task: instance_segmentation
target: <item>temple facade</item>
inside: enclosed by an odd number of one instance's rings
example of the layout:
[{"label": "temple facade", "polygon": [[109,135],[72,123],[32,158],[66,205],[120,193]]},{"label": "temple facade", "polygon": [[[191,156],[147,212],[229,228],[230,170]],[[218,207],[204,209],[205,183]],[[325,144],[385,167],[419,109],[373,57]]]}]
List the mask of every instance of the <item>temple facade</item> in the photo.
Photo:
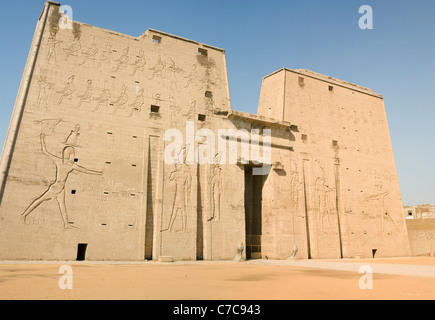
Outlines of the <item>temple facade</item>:
[{"label": "temple facade", "polygon": [[329,258],[407,256],[410,252],[405,220],[383,98],[369,89],[307,70],[292,70],[284,68],[264,77],[257,114],[236,111],[231,108],[225,53],[222,49],[151,29],[139,37],[133,37],[74,21],[69,29],[59,23],[63,16],[59,4],[48,0],[39,19],[1,157],[0,222],[0,259],[37,260],[123,260],[137,261],[166,259],[181,260],[285,259],[291,256],[303,259]]}]

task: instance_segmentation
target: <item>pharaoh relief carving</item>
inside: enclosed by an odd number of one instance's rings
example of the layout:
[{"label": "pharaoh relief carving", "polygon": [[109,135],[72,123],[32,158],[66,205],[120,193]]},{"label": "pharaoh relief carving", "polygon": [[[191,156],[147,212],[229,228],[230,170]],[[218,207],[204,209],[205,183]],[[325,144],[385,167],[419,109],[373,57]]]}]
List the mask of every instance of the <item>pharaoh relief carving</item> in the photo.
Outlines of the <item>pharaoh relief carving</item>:
[{"label": "pharaoh relief carving", "polygon": [[170,88],[171,90],[175,90],[178,89],[178,85],[177,84],[178,80],[177,75],[181,74],[183,71],[182,69],[177,67],[174,60],[171,58],[169,58],[169,65],[168,67],[170,75],[169,77],[170,83]]},{"label": "pharaoh relief carving", "polygon": [[75,88],[74,83],[75,76],[74,75],[70,77],[69,76],[67,83],[62,91],[58,91],[57,93],[60,94],[57,104],[58,105],[63,104],[61,103],[65,100],[71,100],[74,92],[75,92]]},{"label": "pharaoh relief carving", "polygon": [[73,28],[73,40],[68,47],[63,48],[63,49],[65,56],[64,61],[68,61],[71,56],[76,57],[77,57],[82,47],[81,44],[81,32],[80,28]]},{"label": "pharaoh relief carving", "polygon": [[211,171],[208,180],[209,185],[210,189],[210,215],[207,221],[218,221],[220,220],[222,204],[223,189],[222,176],[222,169],[219,164],[213,164],[211,167]]},{"label": "pharaoh relief carving", "polygon": [[333,204],[335,197],[335,188],[331,187],[327,183],[326,175],[324,167],[317,161],[318,165],[318,175],[315,180],[314,186],[315,190],[315,201],[316,207],[320,215],[320,223],[321,231],[326,234],[332,233],[333,231],[331,222],[332,216],[335,216],[336,210]]},{"label": "pharaoh relief carving", "polygon": [[130,66],[133,66],[133,70],[131,76],[132,76],[136,75],[137,71],[144,71],[144,67],[146,64],[145,54],[143,50],[140,50],[139,53],[138,57],[137,55],[135,62]]},{"label": "pharaoh relief carving", "polygon": [[191,67],[191,70],[183,77],[186,79],[186,83],[184,87],[185,88],[190,88],[188,87],[195,83],[198,77],[197,68],[197,64],[193,64]]},{"label": "pharaoh relief carving", "polygon": [[175,184],[175,189],[174,198],[172,206],[170,215],[169,222],[166,228],[161,230],[163,232],[167,231],[172,232],[175,220],[179,217],[181,220],[181,229],[174,231],[180,231],[187,232],[187,214],[188,208],[189,198],[191,194],[191,179],[190,169],[188,165],[184,163],[175,163],[175,170],[170,173],[168,181]]},{"label": "pharaoh relief carving", "polygon": [[37,82],[39,90],[38,93],[37,104],[36,104],[38,108],[46,108],[48,104],[48,95],[47,90],[51,90],[54,86],[54,84],[47,81],[47,77],[45,75],[41,75]]},{"label": "pharaoh relief carving", "polygon": [[[59,212],[65,229],[69,229],[74,228],[69,222],[65,198],[65,186],[71,173],[75,172],[79,173],[95,175],[102,175],[103,171],[90,170],[78,165],[75,161],[75,150],[78,132],[80,130],[80,126],[78,125],[72,130],[71,134],[64,139],[64,146],[62,150],[60,150],[60,157],[47,150],[46,143],[46,134],[52,132],[55,127],[61,122],[61,118],[57,120],[40,121],[41,125],[40,141],[42,153],[54,163],[56,168],[54,181],[49,186],[40,196],[33,200],[21,215],[20,219],[22,223],[26,223],[28,216],[33,213],[36,209],[44,203],[53,200],[57,202]],[[77,137],[71,139],[73,136]]]},{"label": "pharaoh relief carving", "polygon": [[194,120],[197,112],[196,109],[196,100],[193,100],[190,105],[188,112],[182,116],[188,117],[187,118],[187,120]]},{"label": "pharaoh relief carving", "polygon": [[83,52],[82,51],[83,58],[82,63],[81,61],[80,65],[84,65],[88,60],[90,61],[94,61],[96,60],[96,56],[99,50],[96,44],[95,37],[93,37],[93,40],[90,46],[87,51]]},{"label": "pharaoh relief carving", "polygon": [[[367,201],[373,201],[378,212],[378,219],[380,223],[381,234],[388,234],[392,230],[396,230],[398,229],[392,217],[387,205],[386,200],[390,193],[390,184],[392,179],[392,175],[386,170],[384,177],[381,178],[375,171],[375,191],[371,195],[366,198]],[[386,182],[385,184],[381,182]]]},{"label": "pharaoh relief carving", "polygon": [[166,65],[164,61],[162,60],[160,56],[159,56],[158,60],[155,65],[151,68],[148,69],[152,72],[148,77],[149,80],[153,80],[156,77],[162,77],[163,75],[163,70],[164,70]]},{"label": "pharaoh relief carving", "polygon": [[98,96],[99,97],[94,97],[93,100],[97,102],[97,103],[93,111],[96,112],[100,107],[101,106],[105,106],[107,110],[109,107],[109,101],[111,97],[110,91],[107,88],[107,80],[102,91]]},{"label": "pharaoh relief carving", "polygon": [[129,105],[130,109],[130,113],[129,113],[128,117],[130,117],[136,112],[140,112],[142,107],[144,104],[144,98],[143,96],[144,90],[145,89],[141,88],[138,93],[132,104]]},{"label": "pharaoh relief carving", "polygon": [[114,70],[115,73],[123,68],[126,68],[130,59],[129,56],[129,52],[130,48],[128,47],[126,47],[123,51],[121,55],[116,61],[117,64]]},{"label": "pharaoh relief carving", "polygon": [[93,89],[92,84],[92,80],[87,80],[87,85],[86,89],[83,94],[78,94],[77,97],[79,98],[79,102],[77,106],[77,108],[80,108],[84,102],[85,103],[90,104],[92,101]]},{"label": "pharaoh relief carving", "polygon": [[98,60],[98,67],[100,67],[100,68],[104,65],[110,65],[111,62],[113,58],[113,53],[112,46],[111,44],[107,44],[105,49],[101,50]]},{"label": "pharaoh relief carving", "polygon": [[47,40],[47,61],[50,65],[51,62],[57,63],[57,46],[63,41],[57,40],[57,29],[51,29],[50,31],[50,35]]},{"label": "pharaoh relief carving", "polygon": [[302,196],[303,188],[303,181],[301,181],[300,176],[297,165],[294,161],[291,161],[290,166],[290,189],[291,207],[293,210],[293,212],[296,212],[298,217],[305,218],[304,211],[300,209],[303,199],[303,194]]},{"label": "pharaoh relief carving", "polygon": [[174,128],[178,127],[178,117],[179,119],[180,108],[178,107],[174,97],[171,95],[169,95],[169,107],[171,116],[170,117],[170,124],[172,128]]},{"label": "pharaoh relief carving", "polygon": [[212,66],[206,68],[204,74],[204,76],[198,81],[203,84],[204,84],[206,88],[215,87],[219,87],[223,84],[223,80],[221,76],[217,74],[213,63]]},{"label": "pharaoh relief carving", "polygon": [[118,109],[125,109],[126,104],[128,101],[128,96],[126,92],[127,90],[127,86],[125,85],[123,85],[121,90],[121,94],[118,96],[116,100],[112,101],[111,104],[113,107],[112,115],[116,113]]}]

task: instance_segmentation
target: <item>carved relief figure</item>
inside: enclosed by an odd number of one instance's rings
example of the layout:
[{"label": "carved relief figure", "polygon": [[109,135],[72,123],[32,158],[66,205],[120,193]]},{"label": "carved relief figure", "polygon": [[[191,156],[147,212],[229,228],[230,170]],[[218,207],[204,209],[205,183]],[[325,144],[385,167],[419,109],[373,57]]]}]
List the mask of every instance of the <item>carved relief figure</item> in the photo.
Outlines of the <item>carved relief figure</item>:
[{"label": "carved relief figure", "polygon": [[113,112],[110,114],[115,114],[118,109],[120,108],[124,109],[126,104],[128,100],[128,96],[126,93],[127,87],[124,85],[123,85],[120,96],[114,101],[112,103],[114,107]]},{"label": "carved relief figure", "polygon": [[50,89],[54,86],[52,85],[54,84],[47,82],[46,76],[41,75],[39,80],[38,81],[39,91],[38,96],[37,105],[39,108],[43,107],[43,108],[47,107],[48,96],[46,90],[48,89]]},{"label": "carved relief figure", "polygon": [[144,52],[143,50],[140,50],[136,60],[135,61],[132,65],[134,68],[132,73],[131,76],[134,76],[138,70],[143,71],[144,71],[144,66],[146,65],[146,61],[145,57]]},{"label": "carved relief figure", "polygon": [[102,104],[108,108],[109,104],[109,100],[111,97],[111,95],[108,89],[106,89],[107,82],[106,84],[105,82],[105,88],[104,86],[103,90],[100,95],[96,98],[93,99],[97,101],[96,109],[95,107],[94,111],[97,111]]},{"label": "carved relief figure", "polygon": [[70,134],[67,136],[63,142],[65,145],[74,147],[78,147],[79,145],[80,127],[79,123],[78,125],[77,123],[73,130],[71,130]]},{"label": "carved relief figure", "polygon": [[60,96],[57,104],[60,105],[63,101],[65,99],[71,100],[72,96],[72,95],[75,91],[74,82],[75,77],[73,76],[71,76],[68,80],[67,84],[66,85],[62,91],[60,91],[56,92],[61,94]]},{"label": "carved relief figure", "polygon": [[169,106],[171,114],[171,127],[177,127],[177,122],[179,115],[179,111],[180,111],[176,104],[174,97],[171,94],[169,97],[170,106]]},{"label": "carved relief figure", "polygon": [[210,68],[206,68],[204,75],[204,77],[199,81],[202,83],[206,85],[206,87],[218,87],[222,85],[223,81],[221,77],[217,75],[214,75],[214,69],[209,67]]},{"label": "carved relief figure", "polygon": [[169,177],[169,181],[173,181],[175,184],[175,195],[170,218],[167,228],[161,231],[172,231],[173,225],[177,217],[180,216],[181,218],[182,229],[176,231],[186,231],[187,227],[187,210],[188,198],[191,192],[191,176],[189,168],[187,164],[183,164],[175,163],[175,171],[172,172]]},{"label": "carved relief figure", "polygon": [[129,60],[129,47],[126,47],[123,51],[121,57],[116,60],[117,64],[116,69],[115,67],[114,72],[116,72],[120,70],[122,68],[127,67]]},{"label": "carved relief figure", "polygon": [[81,41],[80,43],[81,36],[81,32],[79,31],[75,32],[73,32],[74,34],[74,38],[72,42],[69,47],[64,48],[63,50],[65,54],[65,58],[64,61],[68,61],[69,57],[72,56],[76,56],[77,58],[79,52],[81,48]]},{"label": "carved relief figure", "polygon": [[86,90],[83,94],[79,95],[77,95],[80,100],[79,101],[77,108],[80,108],[83,102],[84,103],[91,103],[92,101],[93,90],[92,85],[92,80],[88,80],[87,82],[87,86]]},{"label": "carved relief figure", "polygon": [[193,120],[195,118],[196,114],[196,100],[193,100],[190,105],[190,106],[189,110],[187,114],[184,114],[184,116],[186,116],[188,120]]},{"label": "carved relief figure", "polygon": [[335,209],[332,208],[331,204],[335,194],[334,195],[335,188],[330,188],[326,183],[326,179],[324,170],[321,166],[321,176],[317,177],[315,182],[316,198],[316,204],[318,209],[320,213],[320,222],[322,231],[327,234],[332,231],[330,219],[330,215],[335,215]]},{"label": "carved relief figure", "polygon": [[69,176],[72,172],[76,172],[95,175],[102,175],[102,171],[89,170],[76,164],[74,160],[75,154],[75,149],[71,146],[65,146],[62,151],[62,157],[57,157],[48,151],[45,144],[45,134],[41,133],[40,137],[41,141],[41,148],[43,153],[53,161],[56,166],[56,175],[55,180],[42,195],[33,201],[21,215],[22,222],[25,223],[28,216],[43,203],[52,200],[56,200],[63,222],[65,230],[73,227],[69,223],[65,199],[65,186]]},{"label": "carved relief figure", "polygon": [[144,90],[142,87],[139,92],[133,103],[128,106],[132,109],[131,110],[129,116],[130,117],[132,116],[134,112],[140,112],[141,110],[141,108],[144,104],[144,99],[143,94]]},{"label": "carved relief figure", "polygon": [[102,63],[109,64],[111,63],[113,54],[112,47],[109,43],[104,51],[103,49],[100,54],[98,66],[100,67],[104,64]]},{"label": "carved relief figure", "polygon": [[195,82],[198,76],[197,70],[197,65],[195,64],[193,64],[190,71],[185,77],[187,80],[185,87],[186,88],[190,87],[189,86]]},{"label": "carved relief figure", "polygon": [[158,60],[155,65],[151,68],[148,70],[152,70],[152,74],[148,77],[149,80],[153,80],[156,76],[159,77],[163,76],[162,75],[162,73],[165,67],[165,63],[162,60],[160,56],[159,56]]},{"label": "carved relief figure", "polygon": [[91,45],[86,52],[82,52],[82,53],[84,56],[82,63],[79,65],[84,65],[88,60],[95,61],[96,54],[97,54],[99,50],[95,42],[95,36]]},{"label": "carved relief figure", "polygon": [[298,217],[302,218],[306,217],[303,211],[299,210],[300,206],[300,195],[303,188],[303,182],[299,180],[299,175],[296,163],[295,164],[292,160],[290,167],[290,184],[291,188],[290,193],[291,201],[293,210],[297,212]]},{"label": "carved relief figure", "polygon": [[62,42],[56,39],[57,34],[57,30],[51,30],[50,33],[50,35],[47,41],[47,62],[50,63],[52,59],[53,59],[55,63],[57,63],[56,46]]},{"label": "carved relief figure", "polygon": [[394,222],[392,218],[389,214],[388,210],[385,204],[385,198],[389,195],[389,191],[380,181],[380,177],[376,175],[375,182],[376,192],[368,197],[367,200],[372,201],[376,201],[379,212],[379,217],[381,224],[381,233],[385,233],[387,225],[391,225],[394,229],[398,229]]},{"label": "carved relief figure", "polygon": [[169,58],[170,60],[170,64],[168,68],[170,72],[170,88],[171,90],[178,89],[177,84],[177,77],[176,75],[182,71],[181,69],[176,67],[175,61],[173,59]]},{"label": "carved relief figure", "polygon": [[222,191],[223,186],[222,182],[221,171],[222,170],[220,166],[216,164],[212,166],[211,174],[208,179],[208,182],[210,186],[211,197],[210,198],[211,202],[210,215],[208,221],[219,221],[220,217],[221,209]]}]

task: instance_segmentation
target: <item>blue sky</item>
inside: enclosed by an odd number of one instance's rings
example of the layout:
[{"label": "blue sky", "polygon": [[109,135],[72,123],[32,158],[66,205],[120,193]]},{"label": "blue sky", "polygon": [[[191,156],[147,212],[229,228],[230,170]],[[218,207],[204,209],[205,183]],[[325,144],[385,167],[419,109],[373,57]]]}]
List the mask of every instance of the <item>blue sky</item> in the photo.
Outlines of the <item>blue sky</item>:
[{"label": "blue sky", "polygon": [[[408,205],[435,203],[435,124],[435,0],[406,1],[399,0],[365,1],[343,0],[271,1],[243,0],[173,0],[169,1],[109,0],[66,0],[60,4],[72,6],[74,20],[134,36],[138,36],[150,28],[159,30],[225,49],[226,54],[231,97],[233,109],[252,113],[256,113],[262,78],[283,67],[294,69],[307,69],[368,87],[384,96],[386,109],[403,202]],[[4,141],[36,24],[45,1],[41,0],[24,0],[20,1],[3,1],[0,16],[0,40],[2,44],[0,55],[0,142]],[[361,30],[358,26],[360,15],[357,10],[363,5],[370,5],[373,9],[373,30]]]}]

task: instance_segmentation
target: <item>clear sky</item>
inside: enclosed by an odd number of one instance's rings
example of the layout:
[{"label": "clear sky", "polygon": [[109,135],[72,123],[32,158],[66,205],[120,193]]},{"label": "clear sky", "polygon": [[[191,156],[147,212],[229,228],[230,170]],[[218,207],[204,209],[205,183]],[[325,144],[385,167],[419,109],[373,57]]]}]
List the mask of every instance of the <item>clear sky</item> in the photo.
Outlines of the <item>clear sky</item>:
[{"label": "clear sky", "polygon": [[[380,0],[376,1],[360,0],[281,0],[175,0],[167,1],[117,0],[66,0],[60,4],[72,6],[74,20],[137,37],[150,28],[155,29],[225,49],[232,105],[235,110],[256,113],[262,78],[275,71],[284,67],[292,69],[307,69],[367,87],[383,95],[387,114],[401,191],[404,206],[429,203],[435,204],[435,100],[435,0]],[[0,15],[0,141],[3,145],[36,24],[45,0],[23,0],[19,1],[2,1]],[[357,10],[363,5],[370,5],[373,10],[373,30],[361,30],[357,24],[361,16]]]}]

